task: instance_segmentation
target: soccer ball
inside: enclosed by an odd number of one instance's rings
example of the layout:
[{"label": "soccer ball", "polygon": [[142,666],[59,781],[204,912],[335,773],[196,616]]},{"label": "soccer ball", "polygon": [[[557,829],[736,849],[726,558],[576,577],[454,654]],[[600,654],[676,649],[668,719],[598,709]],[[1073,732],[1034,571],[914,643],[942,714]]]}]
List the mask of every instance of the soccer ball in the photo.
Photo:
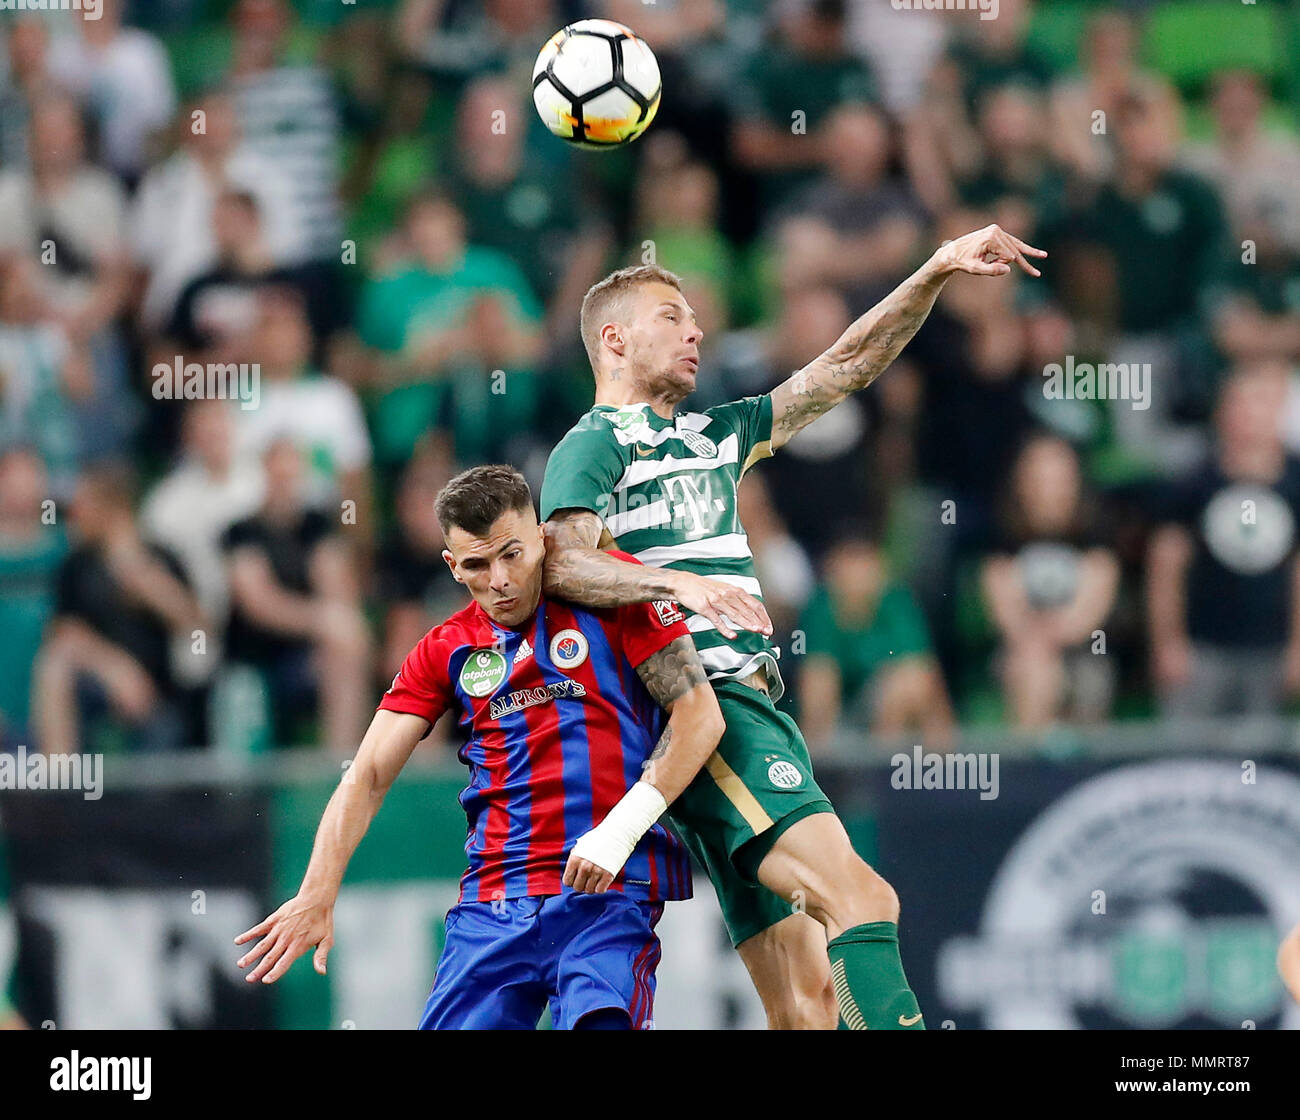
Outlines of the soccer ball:
[{"label": "soccer ball", "polygon": [[654,119],[661,96],[661,77],[656,59],[648,45],[623,24],[603,19],[587,19],[570,24],[551,37],[539,53],[533,72],[533,101],[544,124],[555,135],[571,143],[588,148],[610,148],[626,144],[640,136]]}]

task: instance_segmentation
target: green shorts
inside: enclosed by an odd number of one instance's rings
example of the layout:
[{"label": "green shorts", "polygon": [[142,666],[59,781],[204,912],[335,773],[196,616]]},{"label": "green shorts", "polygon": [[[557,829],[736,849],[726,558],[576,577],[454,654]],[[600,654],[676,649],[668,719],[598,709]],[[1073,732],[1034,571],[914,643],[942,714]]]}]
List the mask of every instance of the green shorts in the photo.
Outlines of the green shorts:
[{"label": "green shorts", "polygon": [[816,813],[835,811],[814,779],[807,747],[794,719],[776,709],[766,693],[726,679],[712,682],[727,728],[708,763],[670,809],[669,823],[707,872],[715,888],[732,944],[737,945],[794,913],[791,904],[757,882],[756,869],[781,834],[799,820]]}]

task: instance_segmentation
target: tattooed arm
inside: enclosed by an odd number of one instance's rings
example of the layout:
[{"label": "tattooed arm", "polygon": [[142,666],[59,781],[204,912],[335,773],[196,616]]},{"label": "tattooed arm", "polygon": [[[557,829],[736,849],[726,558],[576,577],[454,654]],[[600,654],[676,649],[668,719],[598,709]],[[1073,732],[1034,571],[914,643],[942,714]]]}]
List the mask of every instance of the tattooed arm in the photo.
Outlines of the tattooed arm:
[{"label": "tattooed arm", "polygon": [[656,702],[670,713],[668,724],[645,765],[642,779],[656,787],[669,804],[684,791],[716,746],[724,728],[723,718],[712,688],[708,683],[692,639],[688,635],[677,638],[636,667],[637,673]]},{"label": "tattooed arm", "polygon": [[691,637],[682,634],[636,667],[638,674],[657,703],[669,712],[669,721],[643,768],[642,778],[596,827],[579,839],[567,860],[563,882],[577,890],[601,893],[608,888],[644,832],[687,787],[714,750],[726,726],[714,692],[707,680]]},{"label": "tattooed arm", "polygon": [[773,452],[815,419],[854,392],[867,386],[894,360],[926,319],[949,276],[957,272],[993,276],[1009,274],[1012,261],[1033,277],[1041,275],[1025,256],[1046,257],[1046,253],[1017,239],[993,224],[941,246],[928,261],[878,304],[854,322],[830,348],[772,391],[773,418],[772,447]]},{"label": "tattooed arm", "polygon": [[613,607],[668,598],[709,619],[727,639],[736,637],[735,628],[771,635],[772,625],[763,604],[737,587],[685,571],[629,563],[599,550],[603,526],[599,516],[587,509],[558,509],[546,522],[546,557],[543,576],[544,594],[592,607]]}]

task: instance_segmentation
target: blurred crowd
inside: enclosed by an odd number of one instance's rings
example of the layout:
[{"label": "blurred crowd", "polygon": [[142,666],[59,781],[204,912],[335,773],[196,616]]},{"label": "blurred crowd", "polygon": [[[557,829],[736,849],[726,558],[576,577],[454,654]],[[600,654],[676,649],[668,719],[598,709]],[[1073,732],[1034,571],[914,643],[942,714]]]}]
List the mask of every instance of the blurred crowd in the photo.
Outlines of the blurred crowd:
[{"label": "blurred crowd", "polygon": [[[465,601],[445,568],[432,496],[460,466],[508,459],[538,485],[549,449],[592,401],[576,316],[585,289],[613,268],[651,260],[679,274],[705,333],[696,408],[770,389],[821,351],[945,240],[994,221],[1050,253],[1042,280],[954,278],[905,355],[871,388],[826,415],[742,484],[742,508],[795,706],[815,751],[847,728],[951,743],[957,726],[996,722],[1032,730],[1121,718],[1291,713],[1300,684],[1300,150],[1294,14],[1281,6],[1002,0],[997,13],[896,10],[887,0],[357,0],[102,0],[101,15],[2,13],[0,36],[0,741],[57,751],[318,745],[349,753],[379,694],[421,633]],[[665,92],[655,126],[626,151],[586,153],[550,137],[532,112],[529,78],[538,48],[557,27],[587,15],[630,23],[657,51]],[[155,373],[192,363],[259,369],[256,400],[183,399]],[[1046,369],[1068,365],[1146,370],[1145,397],[1049,391]]]}]

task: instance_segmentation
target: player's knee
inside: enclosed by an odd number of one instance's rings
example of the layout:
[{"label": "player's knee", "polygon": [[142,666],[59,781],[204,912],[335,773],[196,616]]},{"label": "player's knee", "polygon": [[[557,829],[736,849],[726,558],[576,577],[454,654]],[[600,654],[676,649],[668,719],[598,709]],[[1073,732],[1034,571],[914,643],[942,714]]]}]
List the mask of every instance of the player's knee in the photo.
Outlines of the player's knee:
[{"label": "player's knee", "polygon": [[845,876],[843,892],[835,909],[839,925],[844,928],[877,921],[898,922],[900,907],[898,895],[891,885],[877,872],[864,861],[855,856],[852,860]]},{"label": "player's knee", "polygon": [[793,990],[781,1005],[767,1008],[767,1024],[769,1030],[834,1030],[838,1024],[838,1007],[831,979],[828,972],[825,981],[820,986],[809,985],[807,990]]},{"label": "player's knee", "polygon": [[827,994],[819,993],[818,998],[801,1000],[798,1005],[789,1015],[769,1016],[767,1029],[776,1030],[835,1030],[838,1019],[838,1008],[835,1002],[833,988]]}]

